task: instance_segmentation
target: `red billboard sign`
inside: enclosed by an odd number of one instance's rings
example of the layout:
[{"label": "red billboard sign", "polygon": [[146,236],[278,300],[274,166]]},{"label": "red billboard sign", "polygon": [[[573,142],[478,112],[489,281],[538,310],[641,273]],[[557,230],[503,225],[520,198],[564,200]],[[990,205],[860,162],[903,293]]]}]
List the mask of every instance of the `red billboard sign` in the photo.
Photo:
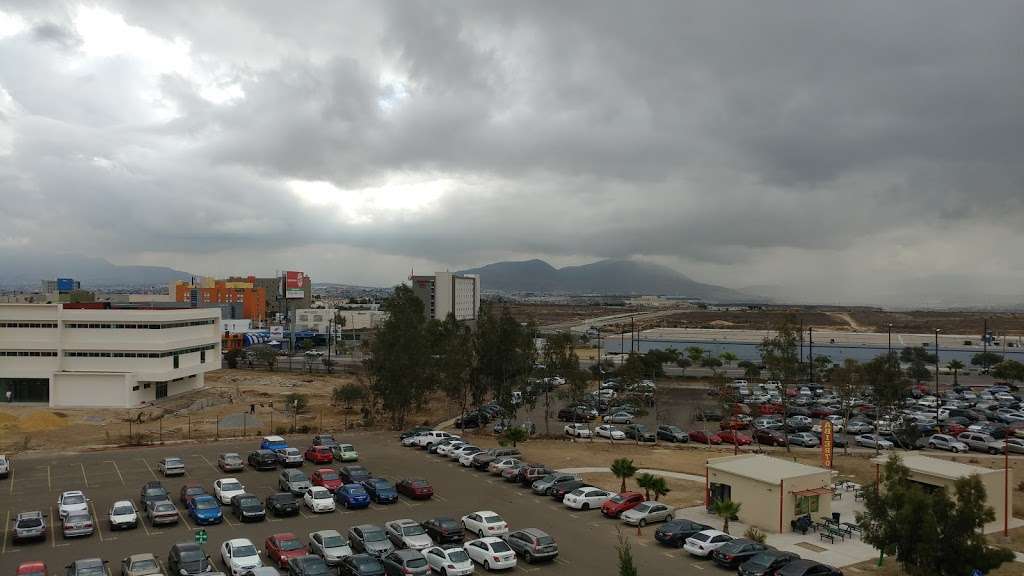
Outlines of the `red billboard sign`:
[{"label": "red billboard sign", "polygon": [[284,290],[285,298],[304,298],[304,289],[307,279],[304,273],[296,271],[286,271],[284,274]]}]

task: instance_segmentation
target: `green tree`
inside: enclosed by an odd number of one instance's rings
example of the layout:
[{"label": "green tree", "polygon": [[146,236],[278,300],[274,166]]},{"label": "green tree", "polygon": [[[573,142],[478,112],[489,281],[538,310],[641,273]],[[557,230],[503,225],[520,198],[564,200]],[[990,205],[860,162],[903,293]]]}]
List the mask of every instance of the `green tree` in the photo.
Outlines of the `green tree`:
[{"label": "green tree", "polygon": [[919,359],[914,359],[907,370],[907,376],[913,380],[914,380],[915,384],[919,384],[924,380],[931,378],[931,373],[926,365]]},{"label": "green tree", "polygon": [[681,374],[685,377],[685,371],[693,365],[693,362],[689,358],[684,356],[680,356],[676,361],[676,365],[681,369]]},{"label": "green tree", "polygon": [[438,377],[439,386],[449,400],[458,407],[460,415],[464,417],[473,392],[473,384],[477,366],[477,357],[473,331],[464,323],[458,322],[452,313],[446,319],[429,330],[432,350],[432,363]]},{"label": "green tree", "polygon": [[820,355],[815,357],[813,361],[815,372],[823,381],[828,375],[828,371],[834,366],[832,361],[828,356]]},{"label": "green tree", "polygon": [[700,365],[702,359],[705,355],[705,350],[700,347],[693,346],[685,348],[685,352],[686,356],[688,357],[692,365]]},{"label": "green tree", "polygon": [[958,372],[966,367],[961,361],[955,359],[946,364],[948,369],[953,372],[954,380],[954,386],[958,386]]},{"label": "green tree", "polygon": [[905,571],[912,576],[960,576],[978,569],[985,573],[1014,558],[1013,553],[1007,550],[988,546],[981,528],[995,519],[994,511],[985,504],[985,488],[976,475],[956,480],[954,487],[955,497],[951,498],[945,489],[927,491],[918,483],[910,480],[910,472],[895,455],[886,462],[883,484],[865,487],[865,510],[858,517],[864,541],[889,554],[894,554]]},{"label": "green tree", "polygon": [[725,351],[721,353],[720,352],[719,357],[725,365],[727,367],[731,367],[732,364],[738,360],[738,357],[733,353],[729,351]]},{"label": "green tree", "polygon": [[729,500],[718,500],[713,503],[711,509],[712,513],[723,519],[723,527],[722,531],[729,534],[729,524],[730,520],[736,518],[741,508],[741,503],[736,502]]},{"label": "green tree", "polygon": [[866,388],[870,391],[877,408],[876,417],[884,411],[895,407],[906,395],[909,383],[900,369],[897,356],[894,352],[892,355],[884,354],[876,357],[862,366]]},{"label": "green tree", "polygon": [[340,404],[344,405],[346,409],[352,409],[355,402],[366,398],[366,391],[363,387],[353,383],[349,383],[343,385],[334,387],[332,393],[332,399],[335,404]]},{"label": "green tree", "polygon": [[655,501],[658,501],[661,496],[668,494],[671,490],[668,486],[666,479],[662,477],[658,476],[651,481],[650,489],[654,496]]},{"label": "green tree", "polygon": [[238,367],[239,361],[242,356],[241,350],[235,349],[229,351],[224,355],[224,359],[228,366],[228,368],[234,369]]},{"label": "green tree", "polygon": [[980,366],[985,369],[988,369],[1004,360],[1003,356],[999,354],[991,352],[981,352],[972,356],[971,361],[971,365],[976,366]]},{"label": "green tree", "polygon": [[706,356],[701,361],[701,367],[708,368],[712,369],[713,375],[717,375],[717,369],[721,367],[723,363],[719,358],[711,356]]},{"label": "green tree", "polygon": [[286,395],[285,397],[286,409],[291,413],[296,414],[300,414],[306,411],[308,407],[308,399],[307,395],[300,393],[294,392]]},{"label": "green tree", "polygon": [[750,379],[755,379],[760,377],[761,373],[761,367],[757,363],[746,360],[740,362],[736,365],[744,370],[744,377]]},{"label": "green tree", "polygon": [[638,576],[638,572],[633,560],[629,541],[620,533],[618,534],[619,543],[616,547],[619,561],[619,576]]},{"label": "green tree", "polygon": [[935,364],[935,355],[931,353],[922,345],[917,347],[904,347],[900,352],[900,358],[901,362],[909,364],[918,361],[924,364]]},{"label": "green tree", "polygon": [[[586,377],[579,367],[579,359],[575,349],[573,336],[568,332],[560,332],[546,338],[541,359],[548,377],[560,376],[566,379],[573,402],[580,401],[585,390]],[[545,434],[550,435],[551,403],[550,387],[546,382],[543,389]]]},{"label": "green tree", "polygon": [[1005,360],[995,365],[992,370],[992,376],[996,378],[1013,382],[1024,380],[1024,364],[1014,360]]},{"label": "green tree", "polygon": [[257,360],[265,364],[268,370],[273,371],[278,359],[277,351],[271,347],[266,345],[258,345],[250,347],[249,351],[254,354]]},{"label": "green tree", "polygon": [[619,458],[614,460],[610,468],[611,471],[615,477],[621,479],[621,485],[620,492],[626,492],[626,479],[632,477],[637,472],[637,468],[634,465],[633,460],[626,458]]},{"label": "green tree", "polygon": [[639,488],[644,490],[645,496],[645,500],[650,500],[650,492],[653,486],[656,477],[649,473],[643,473],[636,476],[635,481],[638,487]]},{"label": "green tree", "polygon": [[[775,336],[766,336],[759,346],[762,362],[772,379],[780,381],[782,385],[781,397],[784,420],[788,418],[788,396],[786,392],[786,386],[796,382],[800,372],[799,351],[799,337],[795,316],[788,314],[775,327]],[[787,442],[786,450],[790,451],[790,447]]]},{"label": "green tree", "polygon": [[[865,378],[863,366],[856,360],[851,358],[846,358],[841,366],[833,370],[831,378],[833,389],[837,396],[844,412],[844,422],[849,422],[852,408],[852,400],[860,395],[863,391]],[[848,446],[844,446],[844,453],[848,453]]]},{"label": "green tree", "polygon": [[524,442],[529,439],[529,434],[523,426],[515,425],[509,427],[503,432],[502,439],[506,446],[509,442],[514,448],[520,442]]}]

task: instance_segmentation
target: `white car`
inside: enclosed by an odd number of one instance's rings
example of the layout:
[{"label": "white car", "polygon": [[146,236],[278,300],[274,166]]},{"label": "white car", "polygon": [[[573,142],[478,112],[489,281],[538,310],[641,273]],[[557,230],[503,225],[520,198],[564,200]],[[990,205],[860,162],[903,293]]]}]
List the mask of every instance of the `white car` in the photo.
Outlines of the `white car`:
[{"label": "white car", "polygon": [[587,510],[601,507],[613,494],[599,488],[593,487],[581,487],[564,496],[563,502],[567,507],[582,510]]},{"label": "white car", "polygon": [[248,538],[236,538],[224,542],[221,547],[221,553],[224,565],[229,569],[232,576],[240,576],[249,571],[263,566],[259,551]]},{"label": "white car", "polygon": [[62,493],[57,501],[59,515],[61,519],[66,518],[70,513],[77,512],[89,512],[89,500],[82,491],[66,491]]},{"label": "white car", "polygon": [[418,434],[404,438],[401,441],[402,446],[411,447],[417,445],[417,440],[422,433]]},{"label": "white car", "polygon": [[470,444],[465,444],[457,448],[450,449],[448,453],[448,457],[453,460],[459,461],[464,454],[468,452],[477,451],[482,449],[478,447]]},{"label": "white car", "polygon": [[215,495],[220,502],[225,505],[230,505],[232,497],[245,493],[245,487],[235,478],[224,478],[214,481],[214,489]]},{"label": "white car", "polygon": [[448,438],[456,437],[449,433],[444,431],[434,430],[436,431],[429,431],[415,437],[415,445],[424,448],[428,448],[433,444]]},{"label": "white car", "polygon": [[490,536],[498,536],[506,534],[508,531],[507,523],[496,513],[492,511],[479,511],[462,517],[461,522],[464,529],[468,532],[475,534],[479,537]]},{"label": "white car", "polygon": [[465,467],[472,467],[473,463],[473,457],[478,453],[483,451],[478,448],[477,449],[460,451],[461,455],[458,460],[461,465]]},{"label": "white car", "polygon": [[890,450],[894,448],[893,443],[876,434],[862,434],[855,437],[855,443],[859,446],[870,448],[876,448],[886,450]]},{"label": "white car", "polygon": [[322,486],[312,486],[304,493],[303,500],[306,506],[314,513],[322,513],[335,511],[336,507],[334,495],[326,488]]},{"label": "white car", "polygon": [[347,539],[335,530],[322,530],[308,534],[309,542],[309,553],[319,556],[324,559],[325,563],[332,566],[339,564],[344,557],[354,554]]},{"label": "white car", "polygon": [[429,569],[440,574],[445,574],[449,576],[465,576],[473,573],[474,569],[473,561],[463,548],[443,548],[435,546],[422,551],[428,563]]},{"label": "white car", "polygon": [[563,428],[566,435],[581,438],[588,438],[592,437],[592,432],[585,424],[575,423],[570,423]]},{"label": "white car", "polygon": [[115,501],[110,509],[108,514],[109,524],[111,530],[134,528],[138,526],[138,513],[132,501],[127,500]]},{"label": "white car", "polygon": [[451,442],[448,444],[440,446],[437,450],[437,454],[444,456],[448,456],[452,451],[467,445],[467,443],[461,440],[457,440]]},{"label": "white car", "polygon": [[463,548],[470,558],[488,570],[497,570],[514,568],[517,562],[515,553],[507,543],[499,538],[493,537],[486,537],[470,541],[464,544]]},{"label": "white car", "polygon": [[689,554],[700,557],[707,557],[715,550],[724,545],[733,539],[733,537],[719,530],[709,529],[697,533],[686,539],[683,547]]},{"label": "white car", "polygon": [[602,424],[595,429],[595,432],[598,436],[615,440],[624,440],[626,437],[623,431],[612,425],[606,424]]}]

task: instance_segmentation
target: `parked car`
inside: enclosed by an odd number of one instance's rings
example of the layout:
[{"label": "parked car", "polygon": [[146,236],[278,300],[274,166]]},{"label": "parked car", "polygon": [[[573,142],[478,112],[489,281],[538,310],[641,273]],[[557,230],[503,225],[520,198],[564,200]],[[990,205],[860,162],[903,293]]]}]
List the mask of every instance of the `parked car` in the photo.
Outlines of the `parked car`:
[{"label": "parked car", "polygon": [[861,434],[872,433],[875,429],[873,425],[867,421],[855,419],[851,419],[847,424],[846,429],[847,432],[853,434]]},{"label": "parked car", "polygon": [[266,510],[259,498],[252,494],[242,493],[232,497],[231,502],[231,507],[233,515],[241,522],[258,522],[264,520],[266,515]]},{"label": "parked car", "polygon": [[370,498],[364,488],[359,484],[345,484],[336,490],[335,495],[336,500],[340,503],[347,509],[359,509],[368,507],[370,503]]},{"label": "parked car", "polygon": [[358,461],[359,457],[358,451],[354,447],[352,444],[338,444],[331,447],[332,456],[336,461],[345,462],[353,462]]},{"label": "parked car", "polygon": [[279,464],[283,467],[301,467],[305,460],[304,455],[299,449],[292,447],[287,447],[274,450],[272,451],[276,456]]},{"label": "parked car", "polygon": [[321,468],[316,470],[311,474],[309,482],[311,486],[318,486],[323,487],[331,491],[335,491],[345,483],[342,478],[334,469],[328,468]]},{"label": "parked car", "polygon": [[927,446],[932,449],[939,449],[951,451],[955,453],[966,452],[969,450],[968,445],[951,436],[944,434],[933,434],[928,440]]},{"label": "parked car", "polygon": [[158,463],[158,470],[165,476],[171,476],[184,475],[186,471],[185,464],[182,458],[176,457],[162,458]]},{"label": "parked car", "polygon": [[580,487],[565,495],[563,502],[567,507],[582,510],[589,510],[593,508],[599,508],[607,501],[611,498],[612,494],[602,489],[594,487]]},{"label": "parked car", "polygon": [[734,444],[740,446],[750,445],[752,441],[751,437],[735,430],[720,430],[717,434],[721,439],[723,443]]},{"label": "parked car", "polygon": [[322,557],[327,565],[331,566],[336,566],[341,563],[342,559],[353,554],[352,550],[347,539],[336,530],[329,529],[313,532],[308,535],[309,541],[309,553]]},{"label": "parked car", "polygon": [[492,511],[479,511],[463,516],[461,519],[462,526],[465,531],[475,534],[479,537],[505,535],[508,531],[508,525],[501,516]]},{"label": "parked car", "polygon": [[179,500],[182,506],[187,506],[190,500],[196,496],[207,494],[206,490],[201,483],[193,481],[184,483],[179,492]]},{"label": "parked car", "polygon": [[572,481],[559,484],[551,488],[549,495],[554,501],[561,503],[566,495],[579,488],[591,486],[584,481],[579,479],[577,479]]},{"label": "parked car", "polygon": [[339,570],[340,576],[385,576],[384,566],[378,558],[368,554],[355,554],[345,557],[339,565]]},{"label": "parked car", "polygon": [[425,426],[417,426],[403,432],[402,432],[399,437],[401,441],[409,437],[415,436],[428,431],[432,430],[432,428]]},{"label": "parked car", "polygon": [[633,508],[622,513],[620,517],[623,522],[630,525],[644,526],[655,522],[670,521],[673,519],[673,509],[666,504],[654,501],[645,501]]},{"label": "parked car", "polygon": [[336,440],[332,434],[326,433],[320,433],[313,436],[312,441],[312,445],[317,446],[322,446],[330,448],[338,444],[337,440]]},{"label": "parked car", "polygon": [[200,525],[213,524],[219,524],[223,519],[222,511],[217,499],[210,495],[203,494],[190,499],[187,508],[187,513],[195,523]]},{"label": "parked car", "polygon": [[622,440],[626,439],[625,432],[615,426],[608,424],[600,424],[594,431],[596,435],[613,440]]},{"label": "parked car", "polygon": [[787,440],[792,445],[806,447],[816,447],[820,445],[818,438],[809,432],[798,432],[789,435]]},{"label": "parked car", "polygon": [[524,463],[523,461],[515,457],[501,457],[503,458],[498,458],[490,462],[487,468],[488,472],[494,475],[499,475],[506,469],[516,467]]},{"label": "parked car", "polygon": [[627,438],[635,440],[639,442],[655,442],[657,437],[655,433],[648,430],[645,426],[637,424],[631,424],[625,426],[623,430]]},{"label": "parked car", "polygon": [[261,449],[249,453],[247,459],[248,465],[256,470],[273,470],[277,468],[279,463],[279,457],[273,450]]},{"label": "parked car", "polygon": [[463,548],[473,561],[481,565],[488,571],[493,570],[509,569],[516,566],[516,554],[504,540],[496,537],[485,537],[467,542]]},{"label": "parked car", "polygon": [[728,569],[736,569],[739,565],[763,551],[769,549],[768,545],[744,538],[738,538],[732,540],[712,551],[711,556],[714,562],[718,565]]},{"label": "parked car", "polygon": [[149,502],[145,511],[145,515],[153,526],[164,524],[177,524],[180,518],[178,510],[170,500],[164,500],[162,501],[153,501]]},{"label": "parked car", "polygon": [[461,544],[464,538],[462,526],[454,519],[447,517],[437,517],[426,520],[422,525],[427,535],[435,542],[439,545],[444,546],[450,544]]},{"label": "parked car", "polygon": [[768,549],[761,552],[741,564],[738,569],[738,576],[771,576],[775,574],[784,566],[793,561],[801,558],[795,553],[772,549]]},{"label": "parked car", "polygon": [[46,540],[47,534],[46,515],[39,511],[19,512],[14,519],[14,527],[12,539],[14,543],[37,539]]},{"label": "parked car", "polygon": [[57,509],[60,517],[64,518],[71,513],[76,512],[89,511],[89,501],[83,492],[77,491],[66,491],[61,494],[57,501]]},{"label": "parked car", "polygon": [[812,560],[800,559],[796,559],[784,565],[780,570],[776,571],[776,576],[843,576],[842,572],[835,568]]},{"label": "parked car", "polygon": [[733,540],[732,536],[718,530],[709,529],[697,533],[686,539],[683,547],[685,551],[694,556],[703,557],[707,557],[716,549]]},{"label": "parked car", "polygon": [[217,463],[217,467],[224,472],[239,472],[244,471],[245,463],[241,456],[239,454],[232,452],[227,453],[222,453],[218,456]]},{"label": "parked car", "polygon": [[439,546],[434,546],[423,551],[423,554],[426,559],[431,570],[440,574],[446,574],[450,576],[466,576],[472,574],[474,569],[473,562],[463,548],[459,547],[444,548]]},{"label": "parked car", "polygon": [[696,533],[706,530],[711,529],[711,527],[703,524],[684,519],[674,519],[664,524],[655,531],[655,540],[660,543],[680,548],[685,544],[685,540]]},{"label": "parked car", "polygon": [[281,568],[287,568],[289,559],[301,557],[306,555],[306,549],[295,535],[289,532],[284,532],[271,535],[264,542],[264,548],[266,555],[268,561]]},{"label": "parked car", "polygon": [[127,529],[135,529],[138,525],[138,513],[134,504],[128,500],[120,500],[113,503],[108,512],[108,525],[111,531]]},{"label": "parked car", "polygon": [[394,547],[388,539],[385,530],[379,526],[368,524],[361,524],[353,527],[349,529],[348,536],[353,551],[358,552],[367,553],[377,557],[382,557],[393,551]]},{"label": "parked car", "polygon": [[635,418],[633,414],[624,411],[620,411],[605,416],[601,419],[603,423],[616,424],[631,424]]},{"label": "parked car", "polygon": [[304,494],[307,489],[311,486],[309,479],[303,471],[295,469],[286,469],[281,471],[278,478],[278,488],[282,491],[289,492],[297,496]]},{"label": "parked car", "polygon": [[664,440],[672,442],[686,443],[690,439],[687,433],[677,426],[671,425],[659,425],[657,428],[657,438],[660,440]]},{"label": "parked car", "polygon": [[290,559],[288,562],[288,576],[329,576],[333,572],[326,564],[323,559],[315,555],[307,554],[300,557]]},{"label": "parked car", "polygon": [[1012,437],[1005,440],[1007,447],[1007,451],[1012,452],[1010,453],[1024,454],[1024,438],[1018,437]]},{"label": "parked car", "polygon": [[542,530],[535,528],[526,528],[513,531],[507,534],[503,539],[516,554],[521,557],[529,564],[539,561],[554,560],[560,551],[554,538]]},{"label": "parked car", "polygon": [[163,576],[161,565],[155,555],[150,553],[140,553],[131,555],[122,559],[121,564],[121,576]]},{"label": "parked car", "polygon": [[65,567],[65,576],[96,576],[109,574],[107,567],[107,561],[99,558],[89,558],[77,560]]},{"label": "parked car", "polygon": [[977,432],[966,431],[959,434],[956,439],[967,445],[970,449],[995,455],[1004,451],[1004,443],[989,435]]},{"label": "parked car", "polygon": [[753,434],[753,439],[759,443],[759,444],[771,446],[786,446],[788,443],[787,436],[782,432],[778,430],[767,428],[757,428]]},{"label": "parked car", "polygon": [[586,424],[578,423],[569,423],[564,428],[564,433],[568,436],[579,438],[588,438],[592,437],[592,432]]},{"label": "parked car", "polygon": [[26,561],[20,563],[15,570],[16,576],[47,576],[48,572],[47,565],[41,561]]},{"label": "parked car", "polygon": [[434,544],[424,527],[419,523],[410,519],[401,519],[385,523],[385,531],[390,542],[398,549],[408,548],[414,550],[423,550],[430,547]]},{"label": "parked car", "polygon": [[381,561],[387,576],[426,576],[430,570],[425,556],[416,550],[395,550],[383,557]]},{"label": "parked car", "polygon": [[245,493],[245,488],[236,478],[223,478],[214,481],[214,489],[215,495],[222,504],[226,505],[230,505],[233,497],[237,495]]},{"label": "parked car", "polygon": [[278,435],[269,435],[262,438],[260,446],[260,450],[265,450],[274,451],[280,449],[287,448],[288,444],[284,438]]},{"label": "parked car", "polygon": [[541,478],[534,481],[531,486],[532,491],[536,494],[541,495],[550,495],[552,489],[556,486],[560,484],[577,480],[578,478],[575,474],[565,473],[550,473]]},{"label": "parked car", "polygon": [[336,508],[335,499],[333,493],[323,486],[311,486],[305,493],[303,497],[303,501],[307,508],[315,513],[333,512]]},{"label": "parked car", "polygon": [[304,455],[304,459],[315,464],[329,464],[334,461],[334,457],[330,447],[315,445],[307,449]]},{"label": "parked car", "polygon": [[282,492],[269,495],[265,504],[265,508],[276,517],[285,517],[299,515],[299,505],[295,495],[289,492]]},{"label": "parked car", "polygon": [[492,448],[476,454],[471,458],[471,466],[479,470],[486,470],[492,461],[497,459],[507,457],[515,457],[520,455],[519,449],[514,448]]},{"label": "parked car", "polygon": [[533,482],[546,476],[554,471],[541,464],[531,464],[522,469],[519,474],[519,482],[525,486],[532,486]]},{"label": "parked car", "polygon": [[171,498],[169,494],[159,481],[149,481],[143,485],[140,491],[140,505],[144,510],[149,501],[160,500],[167,500]]},{"label": "parked car", "polygon": [[339,473],[344,484],[359,483],[370,478],[372,475],[369,470],[362,466],[356,465],[351,465],[347,466],[344,466],[339,469]]},{"label": "parked car", "polygon": [[430,483],[424,479],[415,478],[411,479],[402,479],[396,485],[397,492],[411,499],[418,500],[423,500],[430,499],[433,495],[433,489]]},{"label": "parked car", "polygon": [[631,509],[644,502],[643,494],[636,492],[631,492],[627,491],[612,496],[602,504],[601,509],[602,515],[611,518],[619,518],[623,512]]},{"label": "parked car", "polygon": [[245,538],[233,538],[224,542],[220,548],[222,560],[224,565],[229,571],[232,576],[241,576],[254,569],[262,566],[262,560],[257,549],[249,539]]},{"label": "parked car", "polygon": [[875,434],[862,434],[855,437],[855,443],[859,446],[870,448],[874,448],[890,450],[894,447],[893,443],[885,439],[881,435]]},{"label": "parked car", "polygon": [[722,443],[721,437],[714,433],[709,433],[702,430],[694,430],[689,432],[689,437],[692,442],[703,444],[718,445]]}]

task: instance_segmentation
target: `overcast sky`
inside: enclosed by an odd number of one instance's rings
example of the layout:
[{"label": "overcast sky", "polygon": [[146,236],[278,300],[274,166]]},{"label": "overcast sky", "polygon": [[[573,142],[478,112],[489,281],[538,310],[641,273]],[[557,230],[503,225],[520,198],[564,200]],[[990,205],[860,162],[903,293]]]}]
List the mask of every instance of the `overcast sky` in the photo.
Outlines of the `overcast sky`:
[{"label": "overcast sky", "polygon": [[672,266],[698,280],[731,286],[786,286],[800,296],[836,301],[944,279],[994,293],[1021,293],[1024,262],[1024,4],[1015,1],[699,2],[498,1],[350,2],[208,1],[51,3],[39,0],[5,0],[0,9],[0,250],[72,251],[105,256],[115,262],[167,265],[203,275],[305,269],[314,279],[389,286],[416,272],[539,256],[559,266],[607,258],[643,258]]}]

